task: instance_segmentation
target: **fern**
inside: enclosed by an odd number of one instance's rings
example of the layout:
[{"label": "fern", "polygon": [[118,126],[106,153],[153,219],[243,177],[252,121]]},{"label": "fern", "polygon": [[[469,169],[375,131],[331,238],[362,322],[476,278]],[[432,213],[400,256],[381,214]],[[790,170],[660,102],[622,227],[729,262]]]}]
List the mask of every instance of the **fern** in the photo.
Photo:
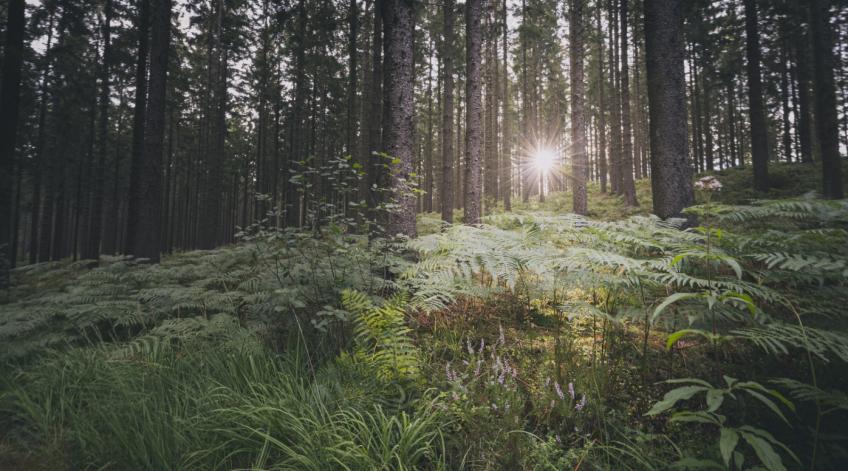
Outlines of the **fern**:
[{"label": "fern", "polygon": [[404,308],[408,302],[405,294],[394,295],[380,306],[375,306],[368,296],[358,291],[345,290],[342,295],[342,307],[353,314],[354,330],[357,349],[356,353],[374,368],[380,378],[386,381],[406,381],[415,379],[419,372],[419,356],[417,348],[411,340],[410,331],[404,320]]}]

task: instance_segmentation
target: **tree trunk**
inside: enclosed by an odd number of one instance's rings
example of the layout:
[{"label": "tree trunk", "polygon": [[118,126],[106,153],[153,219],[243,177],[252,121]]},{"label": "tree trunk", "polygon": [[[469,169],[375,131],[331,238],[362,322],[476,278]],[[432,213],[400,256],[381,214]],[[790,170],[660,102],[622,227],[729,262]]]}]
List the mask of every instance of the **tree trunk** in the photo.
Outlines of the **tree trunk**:
[{"label": "tree trunk", "polygon": [[481,60],[481,20],[482,0],[466,0],[466,96],[466,111],[467,119],[465,159],[465,185],[464,202],[465,214],[464,223],[471,225],[480,224],[481,184],[480,178],[482,133]]},{"label": "tree trunk", "polygon": [[584,0],[571,0],[569,10],[570,72],[571,94],[571,144],[573,212],[583,215],[587,214],[587,193],[586,184],[588,169],[588,162],[586,150],[586,130],[584,100],[584,70],[583,66],[584,58]]},{"label": "tree trunk", "polygon": [[357,0],[349,0],[349,6],[348,19],[349,23],[348,56],[349,61],[348,70],[347,122],[346,125],[346,152],[350,155],[354,155],[356,146],[357,124],[357,58],[358,53],[357,48],[358,23],[359,15],[357,5]]},{"label": "tree trunk", "polygon": [[414,96],[413,61],[413,26],[414,8],[412,0],[385,0],[387,4],[389,35],[386,73],[388,77],[386,94],[387,105],[390,110],[387,130],[386,151],[394,160],[395,164],[391,165],[390,185],[393,202],[399,206],[389,214],[388,229],[389,235],[402,234],[409,237],[416,237],[416,198],[413,192],[412,180],[415,167],[413,141]]},{"label": "tree trunk", "polygon": [[[33,264],[39,262],[40,237],[39,230],[43,213],[41,195],[44,180],[49,180],[45,174],[46,167],[44,153],[46,134],[45,130],[48,95],[48,87],[51,67],[51,63],[49,59],[44,66],[42,73],[39,95],[38,130],[36,139],[35,158],[33,163],[32,176],[33,181],[32,208],[30,230],[30,242],[29,263]],[[54,10],[50,10],[45,54],[49,53],[52,47],[54,24]],[[46,257],[42,252],[41,257]]]},{"label": "tree trunk", "polygon": [[694,199],[691,167],[687,161],[686,96],[684,68],[683,0],[645,0],[644,5],[646,44],[646,81],[648,88],[650,126],[651,178],[653,197],[653,212],[661,218],[678,217],[683,209],[693,203]]},{"label": "tree trunk", "polygon": [[836,93],[835,95],[833,43],[830,21],[830,0],[811,0],[810,7],[810,28],[813,44],[815,91],[816,129],[818,138],[820,143],[823,175],[823,196],[830,199],[843,199],[843,190],[841,164],[838,139],[839,135]]},{"label": "tree trunk", "polygon": [[511,154],[512,144],[510,114],[510,99],[508,65],[508,34],[509,30],[507,18],[508,14],[507,5],[507,1],[503,0],[502,7],[502,26],[503,30],[502,51],[502,74],[503,88],[502,95],[503,137],[501,171],[501,192],[504,202],[504,207],[505,211],[511,211],[512,181],[511,177],[512,165],[512,159]]},{"label": "tree trunk", "polygon": [[12,199],[12,195],[16,141],[19,113],[20,87],[23,58],[23,47],[25,20],[25,0],[9,0],[7,8],[7,19],[2,70],[2,89],[0,89],[0,290],[9,285],[9,270],[12,253],[16,248],[11,245]]},{"label": "tree trunk", "polygon": [[[148,58],[150,18],[150,0],[139,0],[137,22],[138,47],[136,61],[136,86],[134,102],[134,110],[130,177],[130,195],[134,193],[133,182],[138,182],[136,175],[141,171],[143,164],[144,143],[148,86],[148,71],[147,64]],[[130,196],[128,214],[135,214],[138,210],[135,205],[139,202]],[[124,253],[130,253],[129,241],[131,237],[126,237]]]},{"label": "tree trunk", "polygon": [[203,209],[200,219],[199,249],[214,249],[220,240],[221,225],[220,225],[223,176],[223,168],[225,157],[227,96],[228,86],[228,56],[227,45],[223,40],[224,33],[223,26],[226,13],[226,3],[222,0],[217,0],[214,8],[215,22],[212,46],[210,50],[208,88],[210,97],[207,114],[209,130],[208,146],[206,151],[208,169]]},{"label": "tree trunk", "polygon": [[442,113],[442,163],[441,212],[442,220],[448,223],[453,223],[454,193],[453,169],[454,163],[453,129],[454,97],[454,53],[455,49],[454,40],[454,21],[455,7],[454,0],[444,0],[443,7],[443,14],[444,18],[442,52],[443,56],[444,90]]},{"label": "tree trunk", "polygon": [[[297,5],[296,36],[296,42],[293,46],[294,50],[294,95],[291,119],[290,139],[289,164],[287,171],[290,176],[298,174],[299,170],[295,167],[295,163],[305,158],[303,150],[304,134],[303,122],[304,106],[307,90],[305,69],[306,65],[305,50],[307,13],[305,0],[299,0]],[[286,186],[286,213],[285,218],[287,227],[295,227],[300,225],[300,201],[304,196],[296,185],[290,184]]]},{"label": "tree trunk", "polygon": [[424,177],[423,211],[428,212],[433,212],[433,153],[434,149],[433,130],[434,121],[433,110],[434,99],[433,94],[432,46],[432,40],[430,38],[427,58],[428,76],[426,97],[427,107],[427,134],[425,137],[425,146],[424,167],[423,171]]},{"label": "tree trunk", "polygon": [[614,194],[622,194],[622,167],[621,163],[622,155],[621,104],[618,83],[619,74],[618,69],[618,37],[617,16],[611,0],[608,3],[610,47],[608,52],[610,67],[610,130],[609,154],[611,189]]},{"label": "tree trunk", "polygon": [[768,152],[767,131],[762,93],[762,86],[760,66],[760,59],[761,55],[756,0],[744,0],[745,14],[746,49],[749,103],[749,117],[751,125],[751,146],[754,181],[754,188],[759,191],[765,191],[769,189],[768,166],[769,157]]},{"label": "tree trunk", "polygon": [[800,149],[800,157],[802,162],[809,163],[813,161],[813,150],[811,116],[810,70],[810,66],[808,57],[809,53],[809,37],[806,32],[802,29],[795,41],[794,53],[796,57],[795,64],[795,68],[797,79],[799,113],[798,120],[798,138]]},{"label": "tree trunk", "polygon": [[603,33],[601,21],[601,8],[596,8],[596,13],[598,52],[597,63],[598,61],[598,79],[599,83],[598,90],[599,97],[598,112],[598,172],[601,193],[607,193],[607,188],[608,169],[607,160],[607,143],[606,124],[607,102],[605,99],[606,83],[604,68],[604,46]]},{"label": "tree trunk", "polygon": [[636,197],[634,180],[632,134],[630,102],[628,51],[629,40],[628,36],[629,8],[629,0],[621,0],[620,16],[621,42],[621,84],[620,91],[622,107],[621,111],[623,132],[623,152],[621,160],[621,169],[622,189],[625,205],[631,207],[638,206],[638,202]]},{"label": "tree trunk", "polygon": [[88,259],[99,259],[102,231],[103,205],[103,193],[106,156],[108,148],[108,113],[110,98],[111,31],[112,0],[106,0],[102,25],[103,47],[103,60],[101,67],[97,153],[98,153],[96,165],[94,169],[94,179],[92,191],[92,199],[90,217],[89,237],[84,246],[81,258]]},{"label": "tree trunk", "polygon": [[139,258],[144,258],[156,264],[160,260],[161,239],[162,162],[165,116],[165,101],[170,32],[171,0],[153,0],[149,96],[145,126],[143,158],[131,176],[131,208],[127,233],[129,253]]},{"label": "tree trunk", "polygon": [[788,59],[786,33],[784,29],[781,29],[780,67],[780,89],[782,112],[782,141],[785,161],[792,162],[792,148],[791,125],[789,115],[790,111],[789,100],[790,95],[789,84],[789,75],[787,63]]}]

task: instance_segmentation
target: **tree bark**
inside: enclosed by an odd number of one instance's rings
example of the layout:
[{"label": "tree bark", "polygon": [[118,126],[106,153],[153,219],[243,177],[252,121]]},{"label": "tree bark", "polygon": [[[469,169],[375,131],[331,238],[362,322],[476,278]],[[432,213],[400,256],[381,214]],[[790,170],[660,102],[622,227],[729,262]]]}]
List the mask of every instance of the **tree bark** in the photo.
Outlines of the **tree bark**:
[{"label": "tree bark", "polygon": [[570,70],[571,94],[571,147],[573,212],[583,215],[587,214],[587,192],[586,183],[588,171],[588,162],[586,150],[586,131],[584,97],[584,11],[585,7],[584,0],[571,0],[569,10]]},{"label": "tree bark", "polygon": [[605,99],[607,85],[604,70],[604,46],[603,33],[601,21],[601,8],[596,8],[596,19],[598,35],[597,34],[598,59],[597,57],[599,82],[598,91],[599,95],[598,112],[598,172],[600,186],[600,190],[603,194],[607,192],[608,171],[607,156],[607,134],[606,130],[607,126],[606,122],[607,102]]},{"label": "tree bark", "polygon": [[830,24],[830,0],[811,0],[810,7],[810,28],[813,44],[813,55],[814,63],[816,126],[817,135],[820,143],[823,177],[823,197],[831,199],[840,199],[844,196],[842,180],[841,162],[838,140],[839,136],[837,107],[834,78],[833,40]]},{"label": "tree bark", "polygon": [[145,126],[143,158],[131,176],[131,208],[127,233],[129,253],[138,258],[148,259],[151,263],[156,263],[160,260],[161,238],[162,158],[165,124],[165,101],[170,32],[171,0],[153,0],[149,96]]},{"label": "tree bark", "polygon": [[648,91],[650,123],[651,175],[654,213],[661,218],[678,217],[683,209],[693,203],[694,199],[691,167],[687,161],[688,150],[687,133],[686,95],[684,71],[683,0],[645,0],[644,5],[646,43],[646,80]]},{"label": "tree bark", "polygon": [[455,7],[454,0],[444,0],[443,7],[443,15],[444,19],[443,32],[442,52],[443,56],[444,90],[442,113],[442,162],[441,209],[442,220],[448,223],[453,223],[454,193],[453,169],[454,165],[453,126],[454,100],[454,52],[455,48],[454,21]]},{"label": "tree bark", "polygon": [[621,163],[622,153],[621,110],[620,94],[618,84],[619,75],[618,68],[618,37],[617,16],[613,6],[613,1],[609,0],[607,5],[610,42],[608,53],[610,66],[610,121],[609,152],[610,184],[612,193],[621,194],[622,190],[622,167]]},{"label": "tree bark", "polygon": [[348,39],[348,76],[347,117],[346,130],[347,134],[346,139],[346,152],[350,155],[354,155],[356,146],[357,126],[357,57],[358,53],[357,48],[358,26],[359,13],[357,6],[357,0],[349,0],[349,5],[348,20],[349,24]]},{"label": "tree bark", "polygon": [[103,61],[101,65],[98,132],[97,151],[98,156],[94,170],[94,177],[91,206],[89,236],[83,248],[82,259],[99,259],[102,233],[104,177],[106,158],[108,147],[108,115],[110,96],[111,33],[112,0],[106,0],[102,25],[103,47]]},{"label": "tree bark", "polygon": [[388,8],[389,35],[387,61],[387,105],[390,109],[386,142],[386,151],[394,160],[390,170],[390,182],[393,201],[398,207],[389,214],[388,229],[389,235],[402,234],[409,237],[416,237],[416,197],[413,191],[412,180],[415,167],[413,142],[414,92],[413,69],[413,26],[414,8],[412,0],[385,0]]},{"label": "tree bark", "polygon": [[12,212],[14,164],[19,111],[21,73],[23,61],[23,47],[25,20],[25,0],[9,0],[7,7],[7,19],[2,70],[2,89],[0,89],[0,289],[9,286],[9,270],[12,253],[16,248],[11,245]]},{"label": "tree bark", "polygon": [[621,0],[620,16],[621,42],[621,83],[620,92],[622,108],[621,112],[623,133],[622,139],[623,143],[623,151],[621,159],[621,173],[622,189],[625,205],[631,207],[638,206],[635,190],[633,163],[633,154],[630,97],[628,48],[629,40],[628,36],[629,8],[629,0]]},{"label": "tree bark", "polygon": [[464,204],[465,212],[464,223],[471,225],[480,224],[481,186],[481,147],[482,141],[481,50],[481,20],[482,0],[466,0],[466,91],[466,109],[467,119],[465,161],[465,183]]},{"label": "tree bark", "polygon": [[762,84],[760,66],[760,59],[761,55],[756,0],[744,0],[746,40],[746,49],[749,103],[749,117],[751,125],[751,146],[754,181],[754,188],[759,191],[765,191],[769,189],[768,166],[769,154],[768,150],[767,131],[762,93]]},{"label": "tree bark", "polygon": [[810,67],[808,56],[809,54],[809,35],[802,29],[795,41],[794,53],[796,57],[795,64],[795,68],[797,79],[799,113],[798,120],[798,138],[800,150],[800,158],[803,163],[809,163],[813,161],[813,150],[811,116]]},{"label": "tree bark", "polygon": [[507,1],[503,0],[502,7],[502,26],[503,30],[502,51],[502,72],[503,90],[502,95],[503,137],[501,171],[501,185],[502,189],[501,193],[503,198],[505,211],[511,211],[512,183],[511,175],[512,169],[512,158],[511,154],[512,144],[510,113],[510,99],[508,65],[508,35],[509,29],[507,19],[508,14],[507,5]]},{"label": "tree bark", "polygon": [[[137,26],[138,44],[136,62],[136,87],[134,101],[134,110],[130,177],[130,195],[136,191],[133,185],[134,180],[133,175],[141,172],[144,156],[144,143],[148,86],[148,67],[147,63],[149,51],[150,5],[151,0],[139,0],[137,16]],[[135,214],[139,209],[135,206],[139,202],[130,196],[128,214]],[[123,253],[130,253],[129,243],[130,239],[128,231]]]}]

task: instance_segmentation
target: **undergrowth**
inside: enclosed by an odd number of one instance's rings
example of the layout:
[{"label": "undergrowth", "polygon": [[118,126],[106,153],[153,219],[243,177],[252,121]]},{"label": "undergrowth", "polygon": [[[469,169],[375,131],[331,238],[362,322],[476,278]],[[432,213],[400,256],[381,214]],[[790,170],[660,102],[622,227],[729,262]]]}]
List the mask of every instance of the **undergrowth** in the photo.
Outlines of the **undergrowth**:
[{"label": "undergrowth", "polygon": [[699,192],[700,205],[687,210],[697,225],[650,216],[647,180],[636,183],[643,206],[625,210],[619,198],[592,192],[589,218],[569,214],[570,194],[550,194],[545,203],[518,204],[512,213],[492,212],[480,227],[446,226],[430,213],[419,217],[420,238],[410,241],[350,235],[345,224],[329,224],[308,232],[248,229],[239,244],[211,251],[174,254],[153,267],[127,258],[103,259],[98,268],[71,262],[32,265],[14,271],[14,284],[0,308],[0,356],[4,381],[0,390],[0,467],[36,469],[787,469],[840,469],[848,460],[841,428],[848,412],[844,371],[848,356],[848,338],[844,307],[848,297],[848,201],[821,201],[794,184],[775,191],[782,199],[748,193],[744,171],[730,169],[722,176],[723,190]]}]

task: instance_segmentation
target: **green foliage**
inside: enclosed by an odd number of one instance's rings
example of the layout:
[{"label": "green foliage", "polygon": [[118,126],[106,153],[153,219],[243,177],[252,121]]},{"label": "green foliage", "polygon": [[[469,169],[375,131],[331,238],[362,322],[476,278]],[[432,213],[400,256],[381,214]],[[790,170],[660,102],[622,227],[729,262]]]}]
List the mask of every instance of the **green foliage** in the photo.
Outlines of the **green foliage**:
[{"label": "green foliage", "polygon": [[419,354],[410,337],[410,330],[406,325],[404,318],[407,303],[406,296],[402,294],[394,295],[380,306],[375,306],[365,294],[356,291],[346,290],[342,296],[342,307],[353,314],[354,332],[356,343],[354,355],[368,363],[376,372],[379,378],[385,381],[411,381],[417,378],[419,371]]},{"label": "green foliage", "polygon": [[70,467],[107,466],[123,469],[332,469],[340,466],[355,469],[409,469],[441,467],[443,417],[425,400],[411,410],[387,409],[381,405],[380,391],[384,390],[368,368],[340,367],[332,363],[312,371],[304,351],[291,351],[282,357],[256,345],[248,349],[221,349],[215,344],[194,343],[183,350],[167,346],[115,359],[111,350],[98,347],[77,349],[44,357],[34,368],[5,379],[0,399],[5,425],[20,422],[28,425],[18,431],[17,439],[49,449],[68,450],[63,458]]},{"label": "green foliage", "polygon": [[672,384],[685,384],[666,393],[663,399],[655,404],[645,415],[656,415],[670,410],[679,402],[688,400],[703,393],[705,397],[706,409],[678,411],[672,415],[669,422],[693,424],[705,424],[718,427],[719,431],[718,447],[724,466],[743,470],[744,454],[736,450],[741,438],[752,448],[759,461],[768,470],[786,470],[783,460],[775,449],[781,450],[795,461],[799,461],[796,455],[785,445],[773,437],[768,431],[745,424],[734,426],[729,425],[727,416],[717,412],[728,401],[739,401],[738,394],[745,393],[768,408],[773,413],[788,424],[789,422],[779,406],[780,403],[794,412],[795,406],[776,390],[769,389],[756,382],[750,381],[741,381],[724,375],[725,387],[715,387],[703,380],[689,378],[666,381]]},{"label": "green foliage", "polygon": [[[442,224],[434,214],[419,216],[420,238],[408,242],[351,235],[344,228],[354,226],[342,195],[316,211],[311,232],[267,231],[262,224],[244,229],[241,243],[213,251],[171,255],[156,267],[112,257],[93,270],[83,263],[41,264],[15,270],[11,301],[0,306],[0,355],[8,367],[0,401],[1,422],[9,431],[3,441],[21,449],[42,451],[75,468],[110,463],[118,468],[407,469],[664,469],[786,467],[795,461],[833,465],[821,452],[836,445],[828,433],[848,410],[840,372],[848,358],[845,316],[848,208],[842,201],[820,201],[808,195],[789,200],[748,201],[732,207],[724,195],[688,210],[702,226],[635,213],[621,220],[605,221],[530,207],[486,216],[481,227]],[[541,209],[570,207],[567,197],[554,193]],[[657,384],[677,376],[676,389],[663,392]],[[724,387],[687,377],[718,378],[726,374]],[[617,198],[605,195],[613,219]],[[666,421],[657,416],[686,404]]]},{"label": "green foliage", "polygon": [[106,260],[99,268],[89,269],[80,263],[31,265],[17,270],[18,283],[12,290],[12,302],[0,305],[0,359],[21,358],[38,353],[42,348],[84,343],[97,340],[122,341],[135,339],[141,335],[177,341],[185,334],[216,337],[224,330],[242,330],[244,334],[273,332],[281,327],[285,330],[312,328],[325,331],[329,328],[344,330],[344,319],[327,319],[326,308],[321,315],[313,314],[322,307],[337,305],[343,291],[350,288],[377,294],[387,293],[396,287],[386,274],[401,271],[406,263],[399,255],[399,247],[381,239],[370,243],[365,237],[346,234],[339,227],[330,226],[323,236],[293,231],[244,234],[245,243],[205,252],[188,252],[167,257],[158,265],[141,264],[126,258]]}]

